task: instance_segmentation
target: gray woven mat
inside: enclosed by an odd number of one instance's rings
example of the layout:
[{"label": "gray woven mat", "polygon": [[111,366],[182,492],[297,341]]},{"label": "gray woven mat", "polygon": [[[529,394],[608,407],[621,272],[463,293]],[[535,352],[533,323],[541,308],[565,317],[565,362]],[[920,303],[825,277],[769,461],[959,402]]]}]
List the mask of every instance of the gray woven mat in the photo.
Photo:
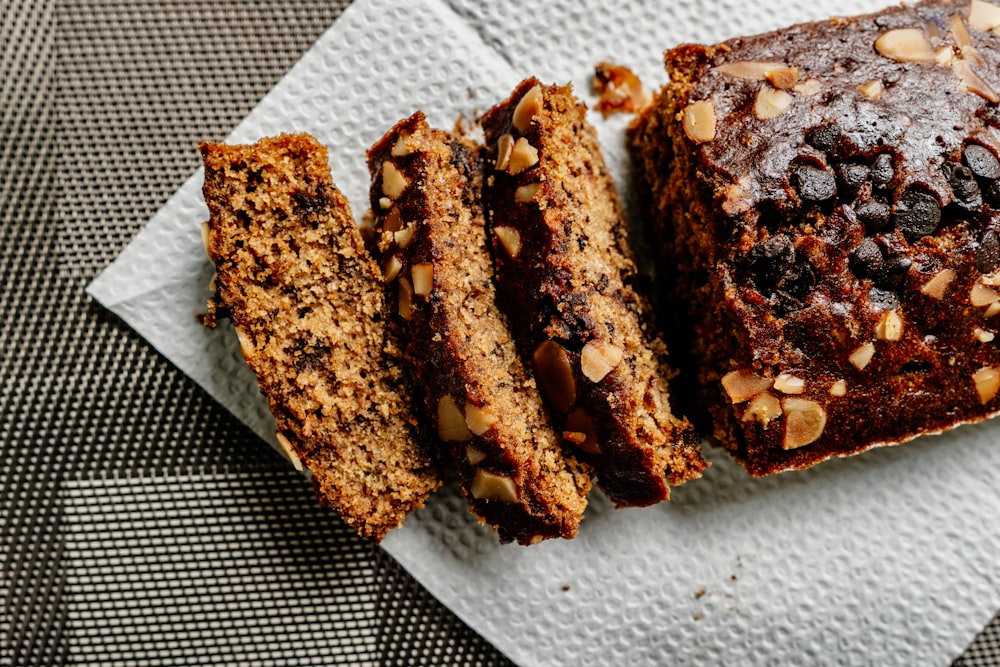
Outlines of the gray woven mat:
[{"label": "gray woven mat", "polygon": [[[89,301],[82,290],[198,165],[197,140],[223,138],[337,16],[345,3],[326,0],[202,1],[118,0],[0,0],[0,450],[0,551],[4,605],[0,617],[0,665],[92,664],[271,664],[500,665],[508,662],[433,599],[380,550],[371,548],[315,503],[307,483],[121,323]],[[994,620],[956,665],[1000,665],[1000,621]]]}]

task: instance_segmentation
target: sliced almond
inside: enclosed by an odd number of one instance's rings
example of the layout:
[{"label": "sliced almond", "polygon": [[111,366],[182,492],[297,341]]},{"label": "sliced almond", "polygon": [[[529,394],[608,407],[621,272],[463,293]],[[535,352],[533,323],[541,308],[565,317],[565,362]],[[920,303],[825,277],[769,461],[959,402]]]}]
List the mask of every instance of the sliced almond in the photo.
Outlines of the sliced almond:
[{"label": "sliced almond", "polygon": [[889,341],[899,341],[902,337],[904,325],[900,314],[895,310],[891,310],[883,313],[875,328],[875,335],[877,339]]},{"label": "sliced almond", "polygon": [[938,300],[943,299],[947,289],[956,277],[955,271],[951,269],[944,269],[936,274],[926,283],[920,289],[921,293]]},{"label": "sliced almond", "polygon": [[1000,302],[1000,293],[977,282],[973,286],[970,292],[970,301],[973,306],[980,307],[989,305]]},{"label": "sliced almond", "polygon": [[749,421],[753,420],[757,421],[766,427],[770,422],[782,414],[782,409],[779,399],[768,390],[756,396],[748,405],[742,417],[742,421]]},{"label": "sliced almond", "polygon": [[950,66],[954,59],[954,49],[950,46],[942,46],[935,51],[935,61],[942,66]]},{"label": "sliced almond", "polygon": [[722,203],[722,208],[727,215],[734,216],[751,210],[753,207],[752,195],[748,190],[745,183],[747,179],[744,177],[728,186],[725,192],[725,199]]},{"label": "sliced almond", "polygon": [[398,314],[405,320],[409,320],[412,314],[413,297],[414,291],[411,283],[406,277],[400,277],[398,281]]},{"label": "sliced almond", "polygon": [[974,93],[994,104],[1000,103],[1000,95],[995,91],[991,85],[987,82],[972,69],[972,66],[967,59],[957,59],[952,62],[952,70],[967,91]]},{"label": "sliced almond", "polygon": [[914,28],[903,28],[886,31],[876,40],[874,45],[876,50],[883,56],[899,62],[925,62],[934,60],[935,55],[931,45],[922,29]]},{"label": "sliced almond", "polygon": [[858,87],[859,92],[871,99],[879,99],[884,91],[883,82],[879,79],[873,79]]},{"label": "sliced almond", "polygon": [[506,226],[498,226],[493,229],[494,233],[499,240],[507,255],[512,259],[517,257],[521,248],[521,243],[520,234],[518,230],[512,227]]},{"label": "sliced almond", "polygon": [[386,210],[391,209],[393,202],[389,197],[382,196],[379,200],[379,205],[381,209]]},{"label": "sliced almond", "polygon": [[1000,388],[1000,369],[989,367],[984,367],[977,371],[973,375],[973,381],[981,403],[984,405],[994,398]]},{"label": "sliced almond", "polygon": [[738,62],[727,63],[715,68],[716,72],[741,79],[762,81],[772,72],[782,69],[789,69],[786,63],[765,61],[736,61]]},{"label": "sliced almond", "polygon": [[240,328],[235,328],[236,333],[242,354],[246,359],[250,359],[255,353],[255,348],[248,334],[244,332],[244,330]]},{"label": "sliced almond", "polygon": [[794,397],[782,398],[782,408],[785,418],[785,431],[782,445],[785,450],[795,449],[815,442],[822,434],[825,427],[827,416],[825,411],[819,403],[811,400]]},{"label": "sliced almond", "polygon": [[415,231],[415,226],[410,226],[394,232],[393,237],[395,243],[400,249],[404,249],[409,245],[413,238]]},{"label": "sliced almond", "polygon": [[511,134],[507,133],[499,138],[497,144],[497,157],[494,168],[498,171],[506,171],[508,167],[511,154],[514,144],[514,140]]},{"label": "sliced almond", "polygon": [[398,257],[392,254],[384,263],[383,267],[382,267],[383,281],[387,283],[391,282],[398,276],[400,271],[402,268],[402,263]]},{"label": "sliced almond", "polygon": [[210,226],[208,221],[206,221],[201,223],[201,237],[203,242],[203,246],[206,254],[210,256],[211,235],[211,231]]},{"label": "sliced almond", "polygon": [[849,357],[849,361],[859,370],[863,370],[869,364],[875,353],[876,349],[872,342],[866,342],[856,348]]},{"label": "sliced almond", "polygon": [[984,318],[990,318],[994,316],[1000,312],[1000,303],[991,303],[987,308],[984,313]]},{"label": "sliced almond", "polygon": [[775,118],[779,116],[787,110],[793,101],[793,97],[786,91],[777,89],[769,85],[765,84],[759,91],[755,100],[754,111],[756,118],[763,120],[767,120]]},{"label": "sliced almond", "polygon": [[493,474],[480,469],[475,473],[470,489],[471,494],[475,499],[495,500],[506,503],[515,503],[518,499],[516,487],[511,479],[505,476]]},{"label": "sliced almond", "polygon": [[420,263],[412,266],[411,273],[413,290],[416,295],[423,296],[428,296],[432,292],[434,283],[433,272],[433,265],[429,263]]},{"label": "sliced almond", "polygon": [[972,0],[970,5],[968,17],[969,26],[975,30],[986,32],[994,29],[1000,27],[1000,7],[988,2],[981,0]]},{"label": "sliced almond", "polygon": [[805,386],[805,382],[802,378],[786,373],[782,373],[777,376],[774,381],[774,389],[785,394],[800,394],[804,392]]},{"label": "sliced almond", "polygon": [[752,398],[771,387],[772,380],[757,375],[748,369],[739,369],[727,373],[720,381],[733,404],[744,402]]},{"label": "sliced almond", "polygon": [[468,402],[465,407],[465,422],[471,432],[477,436],[482,436],[497,421],[497,417],[483,409]]},{"label": "sliced almond", "polygon": [[562,413],[568,413],[576,401],[576,383],[573,371],[567,351],[557,342],[550,340],[546,340],[537,347],[533,355],[533,360],[536,382],[540,392],[545,400],[556,411]]},{"label": "sliced almond", "polygon": [[383,194],[393,200],[398,198],[405,190],[408,184],[408,181],[399,169],[390,161],[384,161],[382,168],[382,188]]},{"label": "sliced almond", "polygon": [[623,350],[605,341],[591,340],[583,348],[581,354],[581,369],[585,377],[595,383],[599,382],[619,364],[623,357]]},{"label": "sliced almond", "polygon": [[829,390],[830,395],[836,397],[842,397],[846,395],[847,389],[847,385],[846,380],[840,379],[832,384]]},{"label": "sliced almond", "polygon": [[696,143],[710,142],[715,138],[716,130],[716,118],[714,106],[707,100],[700,100],[687,105],[682,112],[682,123],[686,136]]},{"label": "sliced almond", "polygon": [[821,83],[816,78],[810,78],[797,84],[793,87],[793,91],[803,96],[808,97],[814,96],[820,92],[822,88]]},{"label": "sliced almond", "polygon": [[410,154],[411,150],[406,141],[410,138],[410,134],[401,133],[398,137],[391,150],[391,155],[395,157],[401,157]]},{"label": "sliced almond", "polygon": [[534,200],[535,196],[542,190],[542,184],[537,182],[519,186],[515,191],[514,197],[516,203],[528,203]]},{"label": "sliced almond", "polygon": [[766,79],[774,88],[782,90],[788,90],[793,88],[798,82],[800,78],[800,70],[796,67],[783,67],[771,71],[766,74]]},{"label": "sliced almond", "polygon": [[444,395],[439,399],[437,409],[437,423],[438,433],[442,441],[465,441],[471,439],[472,434],[461,411],[452,397],[448,395]]},{"label": "sliced almond", "polygon": [[973,337],[980,342],[984,343],[988,343],[993,341],[995,337],[995,333],[991,331],[976,327],[973,331]]},{"label": "sliced almond", "polygon": [[958,48],[959,52],[963,52],[965,49],[973,46],[972,42],[961,16],[955,14],[948,17],[949,26],[955,43]]},{"label": "sliced almond", "polygon": [[543,99],[541,87],[535,84],[518,102],[513,113],[512,122],[517,131],[523,134],[528,130],[533,119],[537,115],[542,111],[543,105]]},{"label": "sliced almond", "polygon": [[512,175],[516,175],[539,163],[538,152],[524,137],[520,137],[515,143],[510,154],[507,168],[507,172]]},{"label": "sliced almond", "polygon": [[466,447],[466,457],[470,465],[476,466],[486,458],[486,454],[470,445]]},{"label": "sliced almond", "polygon": [[297,471],[302,472],[303,470],[303,464],[294,447],[288,438],[279,431],[275,433],[276,440],[281,447],[284,453]]}]

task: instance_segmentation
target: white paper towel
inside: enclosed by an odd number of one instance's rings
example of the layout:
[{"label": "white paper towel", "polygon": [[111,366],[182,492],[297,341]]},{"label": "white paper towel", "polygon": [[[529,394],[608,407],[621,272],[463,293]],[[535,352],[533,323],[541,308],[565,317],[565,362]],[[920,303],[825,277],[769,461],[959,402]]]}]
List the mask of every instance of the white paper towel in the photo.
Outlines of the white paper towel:
[{"label": "white paper towel", "polygon": [[[947,664],[1000,606],[1000,496],[994,471],[1000,469],[1000,423],[990,423],[765,480],[752,480],[723,453],[708,451],[715,464],[702,479],[676,490],[672,502],[648,509],[615,511],[595,492],[579,538],[525,548],[498,544],[491,531],[477,525],[454,490],[443,490],[385,541],[384,547],[437,597],[512,659],[523,665]],[[738,3],[728,0],[691,0],[663,3],[558,0],[545,3],[498,2],[357,0],[229,137],[238,143],[285,131],[309,131],[330,147],[333,178],[355,206],[356,218],[367,208],[364,150],[397,120],[421,108],[437,126],[450,127],[460,113],[470,117],[503,98],[520,78],[532,74],[551,82],[572,81],[587,100],[593,64],[605,58],[630,66],[652,86],[663,82],[661,51],[681,41],[713,42],[798,21],[878,9],[886,2],[857,0]],[[201,247],[199,224],[207,215],[196,173],[88,290],[256,432],[271,442],[274,426],[228,327],[205,331],[193,317],[202,310],[211,270]],[[592,116],[613,171],[622,183],[627,176],[622,133],[628,118]]]}]

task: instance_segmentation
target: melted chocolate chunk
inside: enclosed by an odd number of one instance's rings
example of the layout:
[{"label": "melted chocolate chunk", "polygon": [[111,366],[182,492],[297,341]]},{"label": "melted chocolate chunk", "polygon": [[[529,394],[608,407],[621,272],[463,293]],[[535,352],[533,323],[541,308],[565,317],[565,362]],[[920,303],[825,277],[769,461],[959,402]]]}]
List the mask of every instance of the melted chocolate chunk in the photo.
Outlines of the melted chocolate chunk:
[{"label": "melted chocolate chunk", "polygon": [[985,274],[991,273],[997,269],[1000,264],[1000,239],[994,230],[987,230],[980,239],[979,244],[976,250],[976,267],[979,272]]},{"label": "melted chocolate chunk", "polygon": [[954,194],[956,203],[963,208],[970,210],[978,209],[982,204],[982,199],[979,187],[971,169],[963,165],[948,165],[943,169]]},{"label": "melted chocolate chunk", "polygon": [[757,245],[750,253],[751,268],[755,277],[755,282],[762,291],[768,291],[776,286],[788,271],[794,266],[795,258],[794,246],[789,236],[784,234],[778,234]]},{"label": "melted chocolate chunk", "polygon": [[835,166],[835,171],[839,188],[844,193],[852,195],[856,194],[863,186],[869,177],[870,172],[870,168],[865,165],[854,163],[842,163]]},{"label": "melted chocolate chunk", "polygon": [[873,287],[869,292],[869,298],[873,306],[881,310],[893,310],[899,308],[901,304],[898,296],[895,292]]},{"label": "melted chocolate chunk", "polygon": [[835,145],[840,132],[836,126],[828,125],[812,128],[806,135],[806,142],[815,148],[822,151],[831,151]]},{"label": "melted chocolate chunk", "polygon": [[891,155],[887,153],[881,153],[875,159],[871,170],[872,182],[875,187],[885,187],[890,184],[894,176],[893,160]]},{"label": "melted chocolate chunk", "polygon": [[866,278],[871,277],[877,274],[881,268],[883,263],[883,254],[881,249],[872,239],[865,239],[849,254],[849,265],[854,274],[859,278]]},{"label": "melted chocolate chunk", "polygon": [[912,264],[912,260],[908,257],[904,256],[893,256],[886,259],[874,277],[874,282],[875,286],[884,290],[894,290],[899,288],[902,284],[904,279]]},{"label": "melted chocolate chunk", "polygon": [[815,273],[811,265],[807,260],[800,263],[794,264],[785,274],[778,284],[779,290],[792,296],[799,300],[804,300],[816,283]]},{"label": "melted chocolate chunk", "polygon": [[828,171],[809,165],[798,165],[791,175],[791,181],[796,188],[801,198],[806,201],[819,202],[827,201],[836,195],[836,180]]},{"label": "melted chocolate chunk", "polygon": [[897,226],[909,241],[913,241],[933,233],[937,228],[941,219],[941,208],[936,198],[928,193],[917,190],[909,189],[902,195],[896,207],[895,221]]},{"label": "melted chocolate chunk", "polygon": [[885,229],[889,225],[891,217],[891,210],[889,206],[883,202],[875,199],[871,199],[862,203],[855,208],[855,214],[860,221],[865,224],[866,228],[871,232],[876,232]]},{"label": "melted chocolate chunk", "polygon": [[1000,178],[1000,163],[991,151],[982,145],[976,144],[968,144],[963,151],[963,157],[966,164],[969,168],[977,177],[989,180],[995,180]]}]

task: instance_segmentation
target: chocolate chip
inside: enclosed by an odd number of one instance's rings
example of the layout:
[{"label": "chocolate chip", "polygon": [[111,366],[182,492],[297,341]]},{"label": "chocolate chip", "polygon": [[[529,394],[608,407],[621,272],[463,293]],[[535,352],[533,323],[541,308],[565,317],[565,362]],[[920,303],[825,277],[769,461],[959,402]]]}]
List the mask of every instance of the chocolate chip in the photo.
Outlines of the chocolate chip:
[{"label": "chocolate chip", "polygon": [[900,301],[898,296],[895,292],[873,287],[869,292],[869,298],[873,306],[882,310],[894,310],[900,307]]},{"label": "chocolate chip", "polygon": [[877,187],[884,187],[890,184],[894,176],[893,160],[891,155],[887,153],[880,153],[874,160],[871,172],[873,185]]},{"label": "chocolate chip", "polygon": [[784,234],[779,234],[771,237],[754,247],[749,256],[752,269],[756,277],[756,284],[765,291],[769,290],[774,287],[790,268],[794,265],[795,255],[794,247],[789,236]]},{"label": "chocolate chip", "polygon": [[904,256],[893,256],[886,259],[874,276],[874,282],[875,286],[884,290],[893,290],[899,288],[902,284],[912,264],[912,260]]},{"label": "chocolate chip", "polygon": [[865,239],[849,255],[849,265],[854,274],[859,278],[866,278],[875,275],[879,270],[883,263],[883,256],[881,248],[872,239]]},{"label": "chocolate chip", "polygon": [[895,220],[897,226],[908,240],[913,241],[932,233],[937,229],[941,219],[941,208],[936,198],[925,192],[911,189],[905,192],[901,197],[896,207]]},{"label": "chocolate chip", "polygon": [[964,161],[971,171],[977,176],[984,179],[993,180],[1000,178],[1000,163],[992,152],[984,146],[977,144],[970,144],[965,147],[963,154]]},{"label": "chocolate chip", "polygon": [[806,135],[806,142],[815,148],[822,151],[830,151],[834,146],[839,135],[839,129],[832,125],[813,127]]},{"label": "chocolate chip", "polygon": [[994,230],[987,230],[980,239],[979,244],[976,250],[976,265],[977,269],[980,273],[987,274],[991,273],[997,269],[1000,264],[1000,239]]},{"label": "chocolate chip", "polygon": [[842,192],[853,195],[857,193],[865,183],[871,170],[865,165],[854,163],[842,163],[835,166],[835,171],[839,188]]},{"label": "chocolate chip", "polygon": [[872,232],[880,231],[888,226],[891,218],[891,210],[889,206],[883,202],[875,199],[871,199],[862,203],[855,208],[855,214],[860,221],[865,224],[868,230]]},{"label": "chocolate chip", "polygon": [[809,165],[800,165],[795,168],[790,179],[797,189],[800,197],[806,201],[821,202],[831,199],[836,193],[836,182],[834,178],[828,171]]},{"label": "chocolate chip", "polygon": [[963,165],[947,165],[944,170],[945,175],[952,189],[957,204],[963,208],[970,210],[978,209],[982,204],[982,199],[979,187],[970,168]]}]

